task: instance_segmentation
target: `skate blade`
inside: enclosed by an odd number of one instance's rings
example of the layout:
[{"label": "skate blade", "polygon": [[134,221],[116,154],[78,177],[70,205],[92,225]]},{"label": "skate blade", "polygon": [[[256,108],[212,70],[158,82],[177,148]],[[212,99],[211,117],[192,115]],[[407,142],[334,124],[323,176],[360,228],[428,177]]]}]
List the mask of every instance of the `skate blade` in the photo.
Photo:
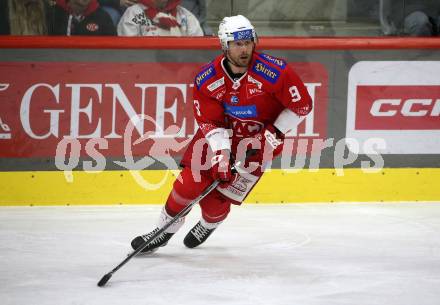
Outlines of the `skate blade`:
[{"label": "skate blade", "polygon": [[[153,249],[149,251],[144,252],[140,252],[134,257],[141,257],[148,256],[156,252],[157,252],[158,248],[154,249]],[[131,255],[131,253],[127,253],[127,257]]]}]

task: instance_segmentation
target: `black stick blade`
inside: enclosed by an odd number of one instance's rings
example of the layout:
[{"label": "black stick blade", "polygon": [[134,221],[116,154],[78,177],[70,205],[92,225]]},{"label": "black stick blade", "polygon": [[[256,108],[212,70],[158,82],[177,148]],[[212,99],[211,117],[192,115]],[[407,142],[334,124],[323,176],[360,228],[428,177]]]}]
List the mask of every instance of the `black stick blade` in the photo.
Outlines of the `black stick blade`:
[{"label": "black stick blade", "polygon": [[107,273],[107,274],[103,276],[99,282],[96,284],[100,287],[106,286],[105,285],[109,280],[112,276],[112,273]]}]

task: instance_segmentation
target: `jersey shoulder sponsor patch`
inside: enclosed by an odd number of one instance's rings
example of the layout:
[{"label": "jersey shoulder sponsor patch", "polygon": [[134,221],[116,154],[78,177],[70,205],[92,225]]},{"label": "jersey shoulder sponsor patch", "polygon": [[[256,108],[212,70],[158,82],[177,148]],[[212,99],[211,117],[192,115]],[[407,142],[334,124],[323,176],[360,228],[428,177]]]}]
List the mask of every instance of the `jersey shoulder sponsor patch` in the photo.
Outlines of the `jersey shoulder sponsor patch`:
[{"label": "jersey shoulder sponsor patch", "polygon": [[262,61],[256,59],[253,66],[252,67],[252,71],[266,80],[271,83],[274,84],[276,83],[280,76],[281,72],[275,68],[270,66]]},{"label": "jersey shoulder sponsor patch", "polygon": [[286,61],[282,59],[269,55],[264,53],[260,53],[259,56],[261,58],[265,59],[265,60],[274,64],[280,68],[280,69],[284,69],[286,66]]},{"label": "jersey shoulder sponsor patch", "polygon": [[198,89],[208,80],[215,76],[216,72],[214,67],[211,63],[210,65],[204,67],[201,72],[199,72],[195,78],[195,83]]}]

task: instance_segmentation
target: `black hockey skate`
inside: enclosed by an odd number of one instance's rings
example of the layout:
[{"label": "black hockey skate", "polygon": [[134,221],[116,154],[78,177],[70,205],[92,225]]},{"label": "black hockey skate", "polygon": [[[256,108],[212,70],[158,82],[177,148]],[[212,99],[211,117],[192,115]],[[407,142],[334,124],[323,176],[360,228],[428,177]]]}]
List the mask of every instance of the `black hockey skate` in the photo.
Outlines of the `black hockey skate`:
[{"label": "black hockey skate", "polygon": [[194,248],[205,242],[215,229],[209,229],[202,225],[200,221],[190,230],[190,231],[186,236],[184,239],[184,245],[189,248]]},{"label": "black hockey skate", "polygon": [[[157,251],[159,247],[162,247],[166,245],[171,237],[175,234],[173,233],[168,233],[164,232],[159,236],[157,237],[144,248],[141,252],[142,253],[151,253]],[[131,241],[131,245],[134,250],[138,249],[141,245],[160,229],[156,228],[151,232],[147,234],[139,236],[138,236]]]}]

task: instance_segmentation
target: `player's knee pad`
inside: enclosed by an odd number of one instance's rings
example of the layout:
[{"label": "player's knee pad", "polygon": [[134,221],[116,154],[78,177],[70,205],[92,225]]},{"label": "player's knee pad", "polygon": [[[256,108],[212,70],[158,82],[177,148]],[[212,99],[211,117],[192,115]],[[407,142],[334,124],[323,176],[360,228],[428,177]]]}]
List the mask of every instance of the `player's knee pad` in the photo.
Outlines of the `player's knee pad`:
[{"label": "player's knee pad", "polygon": [[179,212],[194,199],[199,196],[202,191],[209,185],[209,181],[205,179],[199,182],[195,182],[191,170],[188,168],[184,168],[177,179],[174,181],[173,188],[168,198],[166,205],[167,212],[171,215],[175,215]]},{"label": "player's knee pad", "polygon": [[202,216],[205,221],[209,223],[215,223],[223,221],[226,218],[230,211],[231,201],[226,198],[216,190],[214,190],[200,201],[200,205],[202,212]]}]

